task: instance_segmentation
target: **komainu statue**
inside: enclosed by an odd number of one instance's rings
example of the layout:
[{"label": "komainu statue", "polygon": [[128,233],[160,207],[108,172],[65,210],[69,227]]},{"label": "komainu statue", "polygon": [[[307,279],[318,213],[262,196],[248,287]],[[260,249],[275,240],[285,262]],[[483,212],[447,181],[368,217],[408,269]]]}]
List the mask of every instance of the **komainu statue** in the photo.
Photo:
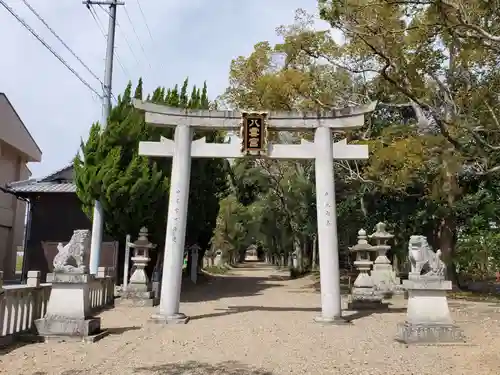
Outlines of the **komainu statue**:
[{"label": "komainu statue", "polygon": [[90,244],[90,230],[75,230],[69,242],[64,246],[60,242],[57,247],[58,253],[54,258],[53,262],[54,272],[79,273],[85,273],[87,270],[84,261],[85,257],[89,250]]},{"label": "komainu statue", "polygon": [[412,235],[409,241],[408,252],[411,265],[411,273],[422,275],[422,270],[426,276],[445,276],[446,267],[444,263],[441,259],[441,250],[433,251],[430,246],[425,236],[419,235]]}]

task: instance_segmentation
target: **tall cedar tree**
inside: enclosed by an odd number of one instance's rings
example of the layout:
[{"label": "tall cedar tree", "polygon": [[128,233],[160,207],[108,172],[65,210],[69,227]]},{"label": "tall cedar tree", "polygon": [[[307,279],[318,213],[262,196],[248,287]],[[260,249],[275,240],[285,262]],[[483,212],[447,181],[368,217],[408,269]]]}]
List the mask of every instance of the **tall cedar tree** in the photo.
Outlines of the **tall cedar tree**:
[{"label": "tall cedar tree", "polygon": [[[173,138],[173,129],[155,128],[145,124],[144,115],[133,107],[131,101],[132,86],[130,82],[123,94],[118,97],[118,102],[111,110],[107,127],[103,131],[100,123],[94,123],[91,128],[88,140],[81,143],[81,152],[74,158],[75,176],[77,194],[88,217],[92,219],[94,201],[99,200],[103,207],[105,219],[105,229],[108,234],[119,240],[130,234],[134,237],[143,225],[150,230],[152,240],[157,244],[161,253],[163,249],[167,217],[171,164],[171,159],[146,157],[138,155],[138,146],[140,141],[158,141],[161,136]],[[186,245],[199,244],[203,250],[207,248],[216,222],[220,198],[225,196],[227,188],[227,161],[220,159],[193,159],[192,164]],[[159,87],[147,97],[149,101],[170,106],[194,109],[207,109],[209,104],[206,82],[201,92],[195,85],[188,97],[188,79],[185,79],[180,91],[177,84],[172,90]],[[209,142],[223,140],[223,133],[205,132],[195,132],[195,138],[206,137]],[[133,98],[142,99],[142,79],[140,79]]]}]

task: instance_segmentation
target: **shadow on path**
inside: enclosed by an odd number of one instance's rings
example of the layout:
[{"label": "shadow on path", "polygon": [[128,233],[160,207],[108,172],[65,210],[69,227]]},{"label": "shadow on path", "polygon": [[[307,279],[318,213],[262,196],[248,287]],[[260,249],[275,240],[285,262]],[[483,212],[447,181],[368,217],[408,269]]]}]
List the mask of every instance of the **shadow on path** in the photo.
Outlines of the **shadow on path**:
[{"label": "shadow on path", "polygon": [[[191,316],[191,320],[196,320],[236,314],[255,311],[278,312],[321,312],[321,307],[277,307],[255,306],[230,306],[225,309],[216,309],[217,312],[199,315]],[[376,314],[403,313],[407,311],[406,308],[388,308],[388,309],[360,311],[345,310],[343,314],[344,319],[350,322]]]},{"label": "shadow on path", "polygon": [[256,311],[279,312],[292,312],[296,311],[305,312],[318,312],[322,309],[313,307],[309,308],[293,307],[277,307],[255,306],[230,306],[226,309],[216,309],[218,312],[199,315],[191,316],[191,320],[195,320],[214,317],[230,315],[241,313]]},{"label": "shadow on path", "polygon": [[[208,375],[273,375],[273,373],[263,369],[253,368],[241,363],[233,361],[222,362],[215,364],[203,363],[195,361],[188,361],[181,363],[169,363],[158,365],[139,367],[133,368],[134,374],[138,374],[146,375],[150,374],[161,375],[195,375],[199,374]],[[87,369],[73,369],[61,372],[60,375],[86,375],[90,371]],[[46,372],[39,371],[32,374],[33,375],[50,375]]]},{"label": "shadow on path", "polygon": [[[279,282],[286,279],[275,274],[275,269],[258,263],[250,264],[245,263],[234,269],[235,274],[229,275],[206,275],[207,280],[204,284],[194,285],[189,285],[189,281],[183,286],[183,290],[181,294],[181,302],[197,302],[217,300],[222,298],[241,297],[259,295],[265,289],[282,286]],[[268,272],[270,275],[262,275],[263,272]]]},{"label": "shadow on path", "polygon": [[121,327],[105,328],[109,335],[120,335],[124,333],[129,331],[133,331],[142,329],[142,327],[140,326],[131,326],[129,327]]},{"label": "shadow on path", "polygon": [[139,367],[134,369],[138,374],[179,375],[194,375],[198,374],[209,375],[273,375],[271,372],[261,369],[252,368],[240,363],[234,361],[230,361],[214,364],[202,363],[194,361],[189,361],[182,363],[169,363],[161,365],[143,367]]},{"label": "shadow on path", "polygon": [[355,312],[351,314],[343,314],[343,316],[346,320],[350,322],[370,316],[376,314],[380,314],[401,313],[406,313],[408,309],[404,308],[391,308],[389,307],[388,309],[372,310],[368,310],[364,311],[360,310]]}]

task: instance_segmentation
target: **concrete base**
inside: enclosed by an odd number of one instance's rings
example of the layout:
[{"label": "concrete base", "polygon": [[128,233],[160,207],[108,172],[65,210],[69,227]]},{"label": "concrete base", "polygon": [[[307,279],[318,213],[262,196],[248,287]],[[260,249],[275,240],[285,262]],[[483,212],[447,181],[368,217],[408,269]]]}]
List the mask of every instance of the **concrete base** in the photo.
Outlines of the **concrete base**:
[{"label": "concrete base", "polygon": [[393,292],[393,295],[399,296],[400,295],[404,295],[406,291],[403,287],[402,284],[397,284],[399,285],[395,285]]},{"label": "concrete base", "polygon": [[351,322],[342,317],[335,317],[331,318],[327,317],[319,316],[314,318],[314,322],[321,324],[328,325],[349,325],[352,323]]},{"label": "concrete base", "polygon": [[42,336],[34,333],[26,332],[21,333],[2,337],[0,337],[0,349],[3,349],[11,345],[15,342],[27,343],[32,344],[32,343],[63,342],[77,342],[92,343],[96,342],[105,337],[111,332],[104,330],[88,336],[74,336],[56,335]]},{"label": "concrete base", "polygon": [[401,280],[397,277],[389,260],[385,255],[377,257],[370,274],[376,289],[382,295],[384,299],[391,299],[394,294],[396,289],[401,285]]},{"label": "concrete base", "polygon": [[154,295],[153,291],[140,291],[127,289],[122,291],[121,296],[122,298],[139,299],[137,298],[144,299],[152,299]]},{"label": "concrete base", "polygon": [[130,298],[120,298],[115,300],[115,305],[123,306],[136,307],[151,307],[158,306],[161,300],[152,298],[152,299]]},{"label": "concrete base", "polygon": [[396,339],[396,341],[408,344],[424,344],[455,343],[461,343],[465,342],[464,332],[454,324],[413,324],[406,322],[404,323],[398,324],[398,333]]},{"label": "concrete base", "polygon": [[159,313],[155,314],[154,314],[150,317],[150,321],[153,323],[160,324],[187,324],[190,319],[189,317],[184,314],[180,313],[170,316],[163,315]]},{"label": "concrete base", "polygon": [[117,302],[119,305],[140,307],[149,306],[157,306],[159,303],[159,298],[154,298],[154,291],[145,291],[127,290],[122,292],[121,297]]},{"label": "concrete base", "polygon": [[76,319],[49,316],[44,318],[35,320],[35,325],[39,335],[45,337],[52,337],[56,336],[65,337],[75,337],[82,340],[86,337],[93,336],[101,333],[100,325],[101,321],[100,318]]},{"label": "concrete base", "polygon": [[92,343],[96,342],[109,335],[109,331],[104,330],[97,333],[93,335],[85,336],[69,336],[57,335],[43,336],[44,341],[45,343],[52,342],[77,342]]}]

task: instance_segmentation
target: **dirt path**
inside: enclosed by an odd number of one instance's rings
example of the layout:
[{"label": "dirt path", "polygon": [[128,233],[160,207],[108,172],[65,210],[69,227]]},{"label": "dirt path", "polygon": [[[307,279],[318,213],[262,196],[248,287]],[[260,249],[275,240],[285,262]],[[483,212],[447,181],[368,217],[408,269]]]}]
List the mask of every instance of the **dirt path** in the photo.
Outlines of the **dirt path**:
[{"label": "dirt path", "polygon": [[392,375],[409,374],[476,375],[499,374],[500,362],[497,340],[500,334],[500,306],[489,303],[450,302],[456,321],[465,331],[469,339],[467,345],[448,347],[407,347],[393,341],[397,323],[404,320],[404,300],[394,300],[392,312],[360,317],[348,326],[322,326],[313,322],[313,317],[319,313],[320,296],[310,288],[311,279],[286,280],[286,274],[262,265],[245,264],[228,275],[213,278],[203,285],[193,286],[187,284],[182,296],[181,311],[192,317],[186,326],[159,326],[147,322],[148,318],[156,308],[131,308],[119,307],[101,314],[103,327],[110,329],[111,335],[94,344],[66,343],[31,344],[15,348],[0,355],[0,374],[25,375],[98,374],[109,375],[150,374],[263,375],[294,374],[301,375],[344,374],[375,374]]}]

